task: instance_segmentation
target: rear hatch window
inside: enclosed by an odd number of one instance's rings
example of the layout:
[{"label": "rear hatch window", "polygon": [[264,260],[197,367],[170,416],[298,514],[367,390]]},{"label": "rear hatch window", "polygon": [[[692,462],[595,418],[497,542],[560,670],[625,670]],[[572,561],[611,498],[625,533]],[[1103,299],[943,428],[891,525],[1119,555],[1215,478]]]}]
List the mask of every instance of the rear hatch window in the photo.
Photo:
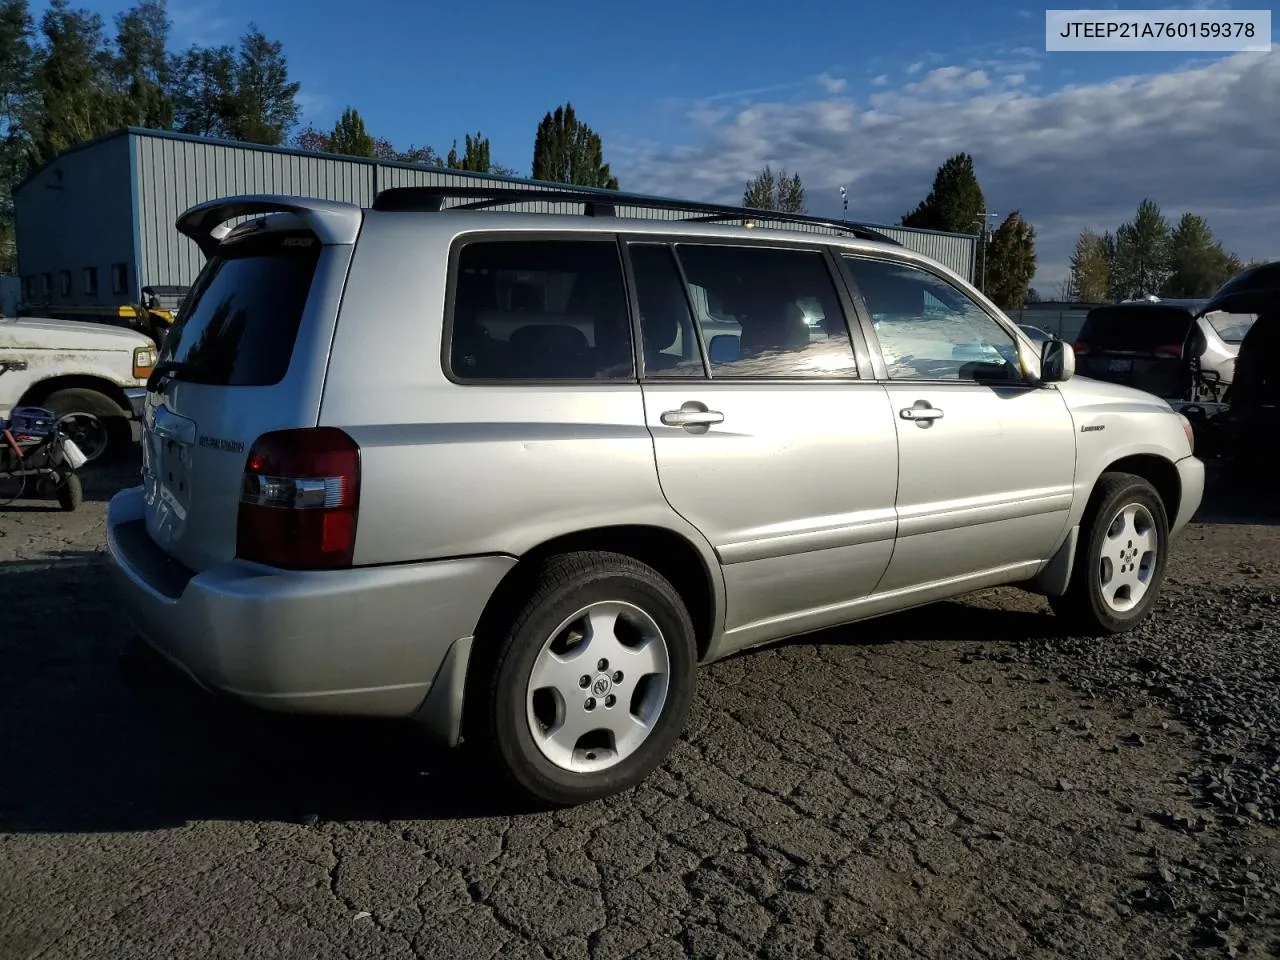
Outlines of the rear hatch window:
[{"label": "rear hatch window", "polygon": [[226,244],[207,263],[190,291],[166,340],[157,362],[178,364],[177,378],[189,382],[221,386],[267,386],[279,383],[288,371],[304,309],[322,248],[317,238],[305,234],[273,233],[249,237]]},{"label": "rear hatch window", "polygon": [[1091,351],[1114,351],[1150,353],[1161,347],[1182,346],[1193,322],[1192,315],[1183,309],[1152,306],[1130,307],[1117,306],[1097,309],[1090,312],[1078,339]]}]

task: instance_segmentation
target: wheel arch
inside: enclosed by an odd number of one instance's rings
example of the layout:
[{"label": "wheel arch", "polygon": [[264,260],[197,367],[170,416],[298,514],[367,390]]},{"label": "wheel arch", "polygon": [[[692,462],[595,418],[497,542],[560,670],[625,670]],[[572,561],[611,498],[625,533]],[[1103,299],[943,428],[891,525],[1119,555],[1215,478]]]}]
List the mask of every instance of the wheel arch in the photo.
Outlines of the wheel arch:
[{"label": "wheel arch", "polygon": [[1115,473],[1125,473],[1137,476],[1151,483],[1165,508],[1168,523],[1172,524],[1177,516],[1182,496],[1181,483],[1176,465],[1166,457],[1152,453],[1139,453],[1124,456],[1109,463],[1096,476],[1082,505],[1073,513],[1074,517],[1067,529],[1063,543],[1035,577],[1022,585],[1031,592],[1050,597],[1062,597],[1068,590],[1074,571],[1079,542],[1083,533],[1081,526],[1096,495],[1104,476]]},{"label": "wheel arch", "polygon": [[1095,481],[1090,497],[1097,488],[1103,476],[1109,473],[1128,473],[1145,479],[1154,487],[1164,507],[1169,525],[1173,523],[1178,514],[1182,498],[1181,482],[1176,465],[1171,460],[1156,454],[1142,453],[1123,457],[1107,465]]},{"label": "wheel arch", "polygon": [[474,723],[474,705],[483,701],[482,688],[486,668],[485,641],[532,587],[531,574],[539,561],[558,554],[581,551],[602,551],[624,554],[650,566],[667,578],[685,602],[694,625],[698,660],[703,661],[723,619],[723,585],[717,579],[718,567],[712,567],[702,551],[687,537],[669,528],[640,524],[623,524],[576,531],[552,537],[520,553],[518,561],[495,588],[477,623],[474,640],[468,647],[460,681],[461,705],[458,728],[463,738]]},{"label": "wheel arch", "polygon": [[668,528],[642,524],[623,524],[576,531],[551,538],[521,553],[517,563],[498,585],[482,613],[476,629],[477,636],[482,636],[495,620],[509,611],[510,606],[529,585],[528,575],[539,561],[558,554],[581,551],[601,551],[623,554],[652,567],[669,580],[685,602],[694,625],[699,661],[705,657],[723,614],[723,590],[717,588],[716,574],[704,553],[688,537]]},{"label": "wheel arch", "polygon": [[68,374],[49,377],[32,384],[21,397],[18,405],[37,405],[56,392],[67,389],[84,389],[96,392],[110,400],[119,408],[123,416],[130,416],[130,406],[127,398],[119,385],[106,378],[88,374]]}]

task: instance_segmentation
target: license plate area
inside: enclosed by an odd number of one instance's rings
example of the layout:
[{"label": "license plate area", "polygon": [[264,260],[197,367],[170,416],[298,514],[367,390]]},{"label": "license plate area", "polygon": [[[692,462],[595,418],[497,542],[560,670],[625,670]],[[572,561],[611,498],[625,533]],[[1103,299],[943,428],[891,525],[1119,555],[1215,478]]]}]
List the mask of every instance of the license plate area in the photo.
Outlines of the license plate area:
[{"label": "license plate area", "polygon": [[196,435],[196,422],[169,411],[165,406],[159,406],[148,426],[145,448],[144,485],[148,509],[148,530],[154,540],[162,546],[168,546],[181,536],[186,522],[188,505],[191,501],[192,461]]},{"label": "license plate area", "polygon": [[1114,373],[1131,373],[1133,368],[1133,363],[1132,359],[1126,358],[1112,358],[1108,360],[1108,371]]}]

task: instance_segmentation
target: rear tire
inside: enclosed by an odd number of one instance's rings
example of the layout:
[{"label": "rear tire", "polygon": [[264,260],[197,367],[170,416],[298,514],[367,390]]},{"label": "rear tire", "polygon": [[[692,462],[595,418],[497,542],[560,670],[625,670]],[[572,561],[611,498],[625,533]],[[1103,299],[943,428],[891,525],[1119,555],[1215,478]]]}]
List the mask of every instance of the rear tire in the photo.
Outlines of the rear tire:
[{"label": "rear tire", "polygon": [[58,390],[46,397],[39,405],[58,415],[62,432],[75,441],[89,462],[108,462],[122,453],[132,438],[128,417],[125,411],[107,396],[93,389],[76,387]]},{"label": "rear tire", "polygon": [[548,558],[531,571],[512,615],[481,637],[472,665],[475,697],[468,712],[468,737],[528,800],[539,806],[561,807],[589,802],[629,789],[644,780],[666,757],[685,726],[692,701],[696,663],[696,642],[692,620],[679,594],[667,580],[650,567],[624,555],[602,552],[576,552]]},{"label": "rear tire", "polygon": [[1088,636],[1112,635],[1132,630],[1147,618],[1157,598],[1164,576],[1169,543],[1168,520],[1163,502],[1151,483],[1136,475],[1116,472],[1104,474],[1099,480],[1083,518],[1070,586],[1064,596],[1048,598],[1052,609],[1070,631]]}]

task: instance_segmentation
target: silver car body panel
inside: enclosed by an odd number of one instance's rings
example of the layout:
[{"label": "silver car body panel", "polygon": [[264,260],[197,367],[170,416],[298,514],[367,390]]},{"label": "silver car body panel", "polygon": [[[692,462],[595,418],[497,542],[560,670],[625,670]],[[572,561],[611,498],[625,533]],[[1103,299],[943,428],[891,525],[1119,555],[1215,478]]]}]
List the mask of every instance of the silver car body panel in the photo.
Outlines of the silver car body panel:
[{"label": "silver car body panel", "polygon": [[[109,538],[128,610],[144,636],[204,682],[262,704],[290,709],[418,715],[446,742],[454,743],[471,637],[491,595],[520,557],[559,537],[625,526],[653,528],[684,539],[708,572],[713,625],[702,659],[712,660],[747,647],[1004,583],[1061,580],[1091,490],[1109,464],[1138,455],[1178,465],[1183,501],[1170,520],[1180,529],[1200,501],[1204,468],[1192,456],[1181,420],[1162,399],[1079,377],[1060,384],[996,387],[967,383],[888,381],[871,322],[858,309],[849,318],[863,379],[793,382],[705,380],[535,384],[454,382],[442,363],[452,247],[461,236],[581,236],[750,240],[814,248],[812,235],[700,223],[487,212],[381,212],[289,198],[231,198],[221,209],[267,215],[257,230],[308,228],[325,242],[287,374],[273,387],[213,387],[174,379],[146,399],[144,488],[120,494],[111,506]],[[235,558],[236,518],[245,453],[269,429],[339,426],[361,447],[361,498],[353,569],[299,574],[248,565]],[[908,261],[956,284],[1010,333],[1031,381],[1038,375],[1038,346],[991,302],[954,273],[918,254],[872,241],[823,237],[821,245]],[[142,521],[154,550],[186,570],[183,593],[170,598],[149,579],[146,548],[129,539]],[[688,402],[701,402],[724,419],[703,431],[664,425],[661,415]],[[214,236],[217,203],[185,219],[192,234]],[[946,413],[926,427],[899,414],[922,400]]]}]

